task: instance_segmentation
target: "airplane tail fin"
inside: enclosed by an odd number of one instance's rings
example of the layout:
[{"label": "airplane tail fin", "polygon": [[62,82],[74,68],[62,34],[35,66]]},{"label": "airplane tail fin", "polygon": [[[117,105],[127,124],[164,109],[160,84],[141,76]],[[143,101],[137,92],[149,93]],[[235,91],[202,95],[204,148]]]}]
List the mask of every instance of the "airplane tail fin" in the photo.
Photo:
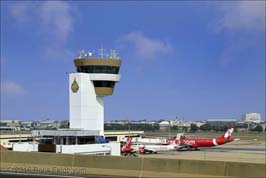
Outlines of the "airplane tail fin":
[{"label": "airplane tail fin", "polygon": [[234,130],[234,126],[230,126],[227,130],[223,135],[222,137],[226,139],[230,137],[231,137],[232,134]]},{"label": "airplane tail fin", "polygon": [[129,136],[127,139],[126,144],[123,145],[121,149],[123,151],[125,151],[131,147],[131,143],[132,137]]},{"label": "airplane tail fin", "polygon": [[129,136],[127,139],[126,143],[126,147],[130,147],[131,145],[132,137]]}]

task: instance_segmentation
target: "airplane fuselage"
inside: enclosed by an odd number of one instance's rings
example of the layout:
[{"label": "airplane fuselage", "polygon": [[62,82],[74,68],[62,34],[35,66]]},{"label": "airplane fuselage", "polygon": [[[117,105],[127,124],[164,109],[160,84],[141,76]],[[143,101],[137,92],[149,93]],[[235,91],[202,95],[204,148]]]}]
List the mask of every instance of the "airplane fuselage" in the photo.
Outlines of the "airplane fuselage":
[{"label": "airplane fuselage", "polygon": [[232,138],[228,138],[226,139],[222,137],[218,137],[220,138],[186,138],[177,140],[173,139],[169,139],[168,141],[170,144],[174,143],[178,145],[186,145],[191,148],[206,147],[210,147],[220,145],[233,141],[233,139]]}]

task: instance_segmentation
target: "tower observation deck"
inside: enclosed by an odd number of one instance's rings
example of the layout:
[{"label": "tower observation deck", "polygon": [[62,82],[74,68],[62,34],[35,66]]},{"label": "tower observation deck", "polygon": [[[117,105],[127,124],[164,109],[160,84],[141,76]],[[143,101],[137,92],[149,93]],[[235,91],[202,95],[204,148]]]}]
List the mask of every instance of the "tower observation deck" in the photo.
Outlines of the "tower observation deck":
[{"label": "tower observation deck", "polygon": [[100,49],[98,56],[93,55],[96,52],[92,52],[88,51],[86,54],[83,49],[79,55],[74,61],[76,69],[76,73],[70,73],[69,76],[70,114],[70,128],[75,129],[92,130],[99,131],[99,135],[103,135],[104,127],[104,96],[112,95],[114,91],[115,84],[120,81],[119,68],[120,70],[121,62],[115,50],[110,50],[110,54],[105,54],[103,49]]}]

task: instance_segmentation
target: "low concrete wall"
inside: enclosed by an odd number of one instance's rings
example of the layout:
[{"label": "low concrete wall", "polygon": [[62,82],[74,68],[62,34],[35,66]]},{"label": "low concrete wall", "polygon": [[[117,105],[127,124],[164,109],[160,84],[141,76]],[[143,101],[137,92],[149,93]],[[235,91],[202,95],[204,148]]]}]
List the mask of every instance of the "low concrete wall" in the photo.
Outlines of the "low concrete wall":
[{"label": "low concrete wall", "polygon": [[38,144],[21,143],[14,143],[13,146],[13,151],[19,151],[30,152],[34,152],[32,151],[38,152]]},{"label": "low concrete wall", "polygon": [[[104,144],[93,144],[75,145],[61,145],[59,146],[61,151],[61,153],[68,154],[95,154],[98,152],[102,152],[109,153],[113,156],[120,156],[120,143],[106,143]],[[59,152],[58,150],[57,152]]]},{"label": "low concrete wall", "polygon": [[72,166],[73,155],[65,154],[46,153],[42,152],[27,152],[1,151],[1,163],[19,163],[26,164],[41,165],[45,165],[64,166]]},{"label": "low concrete wall", "polygon": [[143,169],[149,171],[155,171],[173,172],[178,173],[180,172],[185,173],[200,174],[211,175],[224,176],[225,168],[225,162],[211,161],[191,160],[170,159],[150,158],[148,159],[144,159]]},{"label": "low concrete wall", "polygon": [[226,162],[225,167],[225,175],[235,176],[242,177],[266,177],[266,164],[252,163],[254,164],[248,163],[242,163]]},{"label": "low concrete wall", "polygon": [[120,143],[113,142],[113,143],[97,144],[93,144],[73,145],[63,145],[43,144],[37,144],[21,143],[17,143],[13,144],[13,151],[30,152],[36,151],[37,152],[54,152],[68,154],[89,154],[106,153],[110,154],[113,156],[120,156]]},{"label": "low concrete wall", "polygon": [[15,152],[1,151],[1,163],[9,163],[13,164],[15,163],[22,164],[41,165],[73,167],[78,168],[82,167],[87,168],[97,168],[102,169],[117,170],[119,173],[119,170],[138,171],[142,174],[142,173],[149,172],[162,173],[162,172],[175,174],[186,173],[198,175],[224,176],[245,177],[265,177],[265,164],[231,162],[213,161],[191,160],[169,159],[153,158],[125,157],[105,156],[83,155],[58,154],[52,153],[21,152]]},{"label": "low concrete wall", "polygon": [[73,166],[78,167],[89,167],[94,168],[109,169],[113,169],[132,170],[140,170],[142,169],[141,165],[141,161],[139,158],[135,157],[126,157],[106,156],[98,156],[76,155],[74,161]]}]

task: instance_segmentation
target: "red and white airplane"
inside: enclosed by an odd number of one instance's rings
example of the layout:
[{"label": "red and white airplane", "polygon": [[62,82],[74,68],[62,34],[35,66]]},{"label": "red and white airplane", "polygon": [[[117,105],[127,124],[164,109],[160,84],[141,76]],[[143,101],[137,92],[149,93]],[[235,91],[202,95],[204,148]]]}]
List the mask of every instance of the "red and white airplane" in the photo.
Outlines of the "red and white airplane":
[{"label": "red and white airplane", "polygon": [[136,156],[137,151],[140,154],[150,153],[150,154],[154,153],[155,154],[159,151],[173,151],[178,149],[180,147],[174,143],[170,144],[163,145],[161,144],[157,145],[143,144],[136,143],[138,144],[132,144],[132,137],[128,136],[125,144],[121,146],[121,155],[124,156]]},{"label": "red and white airplane", "polygon": [[132,137],[129,136],[127,139],[126,143],[123,145],[122,146],[120,152],[121,150],[121,155],[124,156],[129,156],[127,155],[132,156],[136,156],[136,150],[133,148],[131,146]]},{"label": "red and white airplane", "polygon": [[174,143],[172,144],[163,145],[161,144],[156,145],[146,144],[138,144],[132,145],[133,148],[141,154],[149,153],[152,154],[152,153],[157,154],[159,152],[170,151],[174,151],[179,149],[179,146]]},{"label": "red and white airplane", "polygon": [[195,149],[195,150],[199,150],[200,147],[211,147],[224,144],[236,140],[240,140],[238,139],[233,139],[231,136],[233,132],[234,128],[234,126],[230,126],[226,132],[220,137],[216,138],[187,138],[183,136],[180,136],[180,138],[168,138],[167,141],[168,144],[172,144],[174,143],[178,145],[179,145],[178,151],[179,150],[186,149],[190,150]]}]

